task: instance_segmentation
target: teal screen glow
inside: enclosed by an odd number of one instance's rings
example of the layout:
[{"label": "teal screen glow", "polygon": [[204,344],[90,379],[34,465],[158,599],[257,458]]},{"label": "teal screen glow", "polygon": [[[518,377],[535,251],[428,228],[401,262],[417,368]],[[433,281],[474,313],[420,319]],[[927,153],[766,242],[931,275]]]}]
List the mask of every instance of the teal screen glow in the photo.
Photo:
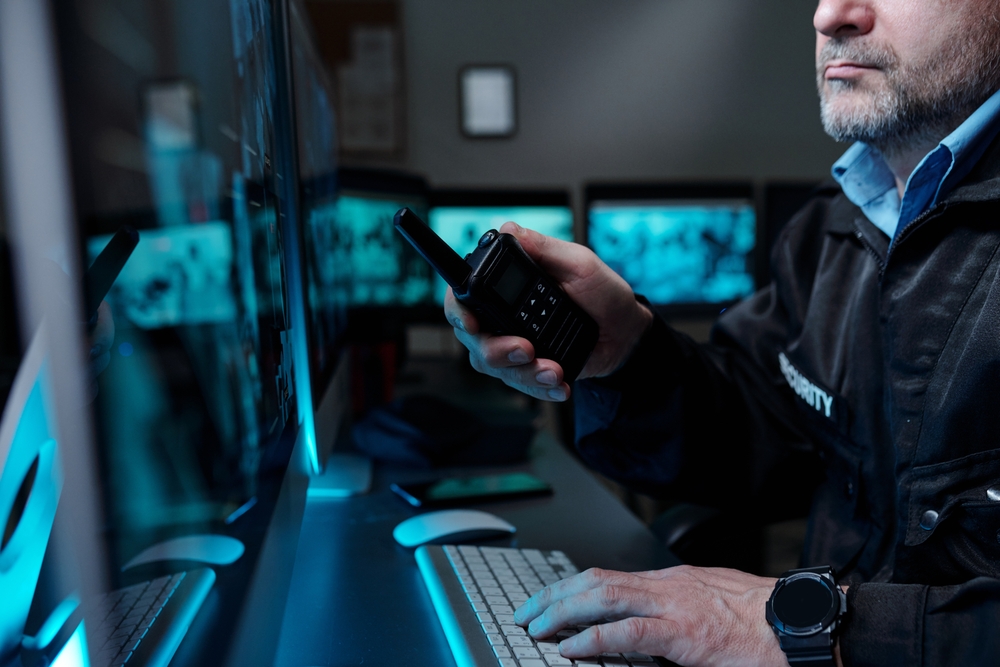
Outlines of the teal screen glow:
[{"label": "teal screen glow", "polygon": [[[566,207],[548,206],[532,206],[528,207],[436,207],[430,210],[429,225],[450,247],[464,257],[474,250],[479,239],[485,232],[494,229],[498,230],[504,222],[513,221],[524,227],[546,235],[570,242],[574,240],[572,210]],[[440,277],[436,277],[434,290],[436,303],[443,304],[447,286]]]},{"label": "teal screen glow", "polygon": [[756,211],[750,202],[672,201],[650,202],[605,201],[593,203],[589,210],[588,243],[598,256],[627,281],[633,290],[658,305],[683,304],[718,304],[731,302],[748,296],[754,292],[753,253],[756,243]]},{"label": "teal screen glow", "polygon": [[334,225],[338,242],[334,247],[338,255],[336,263],[349,269],[344,274],[350,278],[344,285],[347,303],[354,306],[411,306],[431,303],[432,283],[430,267],[410,246],[394,228],[393,217],[400,208],[408,205],[421,217],[426,214],[418,204],[408,201],[344,195],[339,198],[336,205]]}]

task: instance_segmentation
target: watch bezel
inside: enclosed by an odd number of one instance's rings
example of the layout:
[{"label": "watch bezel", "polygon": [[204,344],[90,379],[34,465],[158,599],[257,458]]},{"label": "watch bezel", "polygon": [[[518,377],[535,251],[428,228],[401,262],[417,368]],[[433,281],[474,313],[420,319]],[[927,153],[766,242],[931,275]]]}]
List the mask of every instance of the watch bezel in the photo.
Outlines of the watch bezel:
[{"label": "watch bezel", "polygon": [[[841,610],[843,592],[834,582],[820,574],[812,572],[799,572],[779,580],[773,591],[766,605],[766,619],[776,631],[789,636],[800,637],[808,637],[821,633],[831,626],[838,617]],[[773,604],[775,599],[784,587],[793,582],[807,580],[814,581],[825,587],[831,594],[831,607],[819,623],[809,626],[792,626],[779,619],[774,611]]]}]

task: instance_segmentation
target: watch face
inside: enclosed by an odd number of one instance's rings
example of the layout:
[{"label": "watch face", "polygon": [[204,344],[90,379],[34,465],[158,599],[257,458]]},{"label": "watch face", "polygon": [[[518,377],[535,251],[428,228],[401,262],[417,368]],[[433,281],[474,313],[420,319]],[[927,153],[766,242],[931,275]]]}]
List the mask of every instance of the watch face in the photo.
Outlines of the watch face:
[{"label": "watch face", "polygon": [[830,614],[836,603],[833,593],[819,578],[803,577],[787,581],[774,595],[772,606],[774,615],[789,629],[806,629],[822,624]]}]

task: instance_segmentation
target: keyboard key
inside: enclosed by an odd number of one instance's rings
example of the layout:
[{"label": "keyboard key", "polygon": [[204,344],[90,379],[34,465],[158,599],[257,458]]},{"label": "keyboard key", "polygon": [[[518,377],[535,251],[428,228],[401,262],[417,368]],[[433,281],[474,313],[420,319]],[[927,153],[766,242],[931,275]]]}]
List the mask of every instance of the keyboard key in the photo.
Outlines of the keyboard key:
[{"label": "keyboard key", "polygon": [[497,645],[492,647],[497,658],[509,658],[513,656],[510,649],[505,646],[501,646]]},{"label": "keyboard key", "polygon": [[486,612],[481,612],[477,613],[478,620],[482,623],[490,623],[494,622],[494,617],[490,613]]},{"label": "keyboard key", "polygon": [[627,659],[630,662],[654,662],[653,658],[649,655],[636,652],[624,653],[623,657]]},{"label": "keyboard key", "polygon": [[542,654],[553,653],[558,654],[559,652],[558,644],[550,642],[537,642],[536,646]]},{"label": "keyboard key", "polygon": [[500,632],[497,625],[491,622],[484,622],[480,624],[486,634],[495,634]]},{"label": "keyboard key", "polygon": [[486,612],[490,611],[489,606],[484,602],[472,602],[471,604],[475,612]]},{"label": "keyboard key", "polygon": [[520,660],[527,658],[540,658],[539,652],[532,646],[514,646],[513,649],[514,655]]},{"label": "keyboard key", "polygon": [[489,642],[492,646],[501,646],[505,645],[505,643],[502,635],[498,634],[488,634],[487,638]]},{"label": "keyboard key", "polygon": [[564,667],[573,665],[572,661],[558,654],[553,654],[549,653],[544,655],[544,658],[550,667]]},{"label": "keyboard key", "polygon": [[517,661],[512,658],[500,658],[499,663],[500,667],[518,667]]},{"label": "keyboard key", "polygon": [[539,659],[524,659],[519,661],[520,667],[546,667],[544,661]]},{"label": "keyboard key", "polygon": [[494,616],[495,622],[500,625],[509,625],[514,624],[514,618],[512,614],[498,614]]},{"label": "keyboard key", "polygon": [[498,604],[496,605],[489,605],[489,609],[494,615],[507,614],[512,615],[514,610],[509,604],[502,605]]},{"label": "keyboard key", "polygon": [[501,625],[501,631],[504,635],[508,637],[515,636],[526,636],[527,634],[524,628],[516,625]]},{"label": "keyboard key", "polygon": [[485,598],[486,603],[492,607],[495,605],[510,605],[509,600],[501,594],[499,595],[486,595]]},{"label": "keyboard key", "polygon": [[483,598],[481,594],[474,592],[467,592],[466,595],[470,602],[484,602]]},{"label": "keyboard key", "polygon": [[530,637],[524,636],[511,636],[507,638],[507,642],[510,646],[515,648],[520,647],[530,647],[534,651],[534,641]]}]

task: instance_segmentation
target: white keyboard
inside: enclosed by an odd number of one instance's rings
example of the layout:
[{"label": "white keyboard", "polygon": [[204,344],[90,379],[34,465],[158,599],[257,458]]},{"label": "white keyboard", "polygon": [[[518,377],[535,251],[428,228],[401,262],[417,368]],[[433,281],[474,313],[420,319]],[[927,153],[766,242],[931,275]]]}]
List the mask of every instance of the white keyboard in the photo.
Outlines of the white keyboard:
[{"label": "white keyboard", "polygon": [[525,630],[513,622],[513,611],[532,595],[547,585],[577,573],[577,569],[566,555],[560,551],[448,545],[444,546],[421,546],[415,555],[458,667],[557,667],[575,665],[582,667],[653,667],[659,663],[651,656],[636,653],[622,654],[616,653],[572,660],[559,655],[558,642],[582,630],[585,626],[564,629],[553,637],[538,641],[528,636]]}]

